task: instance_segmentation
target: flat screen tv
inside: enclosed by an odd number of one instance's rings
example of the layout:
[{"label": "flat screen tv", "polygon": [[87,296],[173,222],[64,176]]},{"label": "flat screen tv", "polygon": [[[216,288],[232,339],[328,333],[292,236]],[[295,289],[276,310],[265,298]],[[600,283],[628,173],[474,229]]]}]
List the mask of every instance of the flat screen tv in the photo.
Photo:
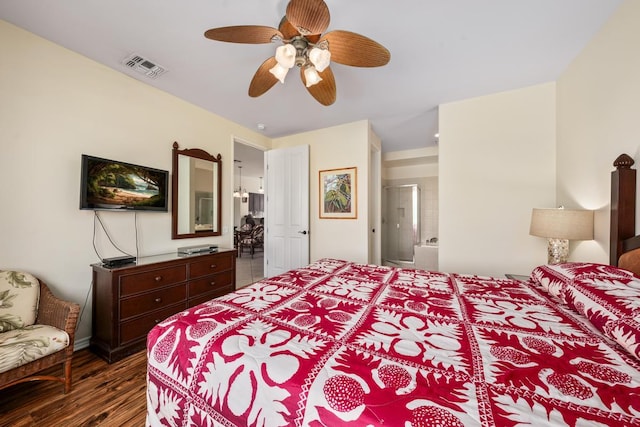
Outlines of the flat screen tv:
[{"label": "flat screen tv", "polygon": [[80,209],[111,210],[132,211],[130,210],[168,212],[168,171],[117,161],[95,157],[83,154],[81,162]]}]

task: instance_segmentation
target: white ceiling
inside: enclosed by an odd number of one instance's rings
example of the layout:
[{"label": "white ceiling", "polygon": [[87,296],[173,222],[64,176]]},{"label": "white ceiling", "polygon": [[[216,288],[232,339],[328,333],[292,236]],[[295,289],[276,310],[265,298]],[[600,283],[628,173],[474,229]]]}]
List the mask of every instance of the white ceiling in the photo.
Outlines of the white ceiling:
[{"label": "white ceiling", "polygon": [[[374,130],[382,140],[384,152],[434,146],[439,104],[555,80],[604,23],[622,0],[410,0],[397,1],[367,0],[325,0],[332,15],[328,31],[341,28],[373,38],[391,51],[391,61],[387,66],[376,68],[359,68],[332,64],[337,86],[337,101],[329,107],[322,106],[309,95],[296,74],[291,72],[284,85],[278,84],[260,98],[250,98],[246,93],[254,73],[263,61],[274,54],[276,44],[247,45],[217,42],[204,38],[203,33],[209,28],[245,24],[277,26],[286,8],[287,0],[100,0],[1,0],[0,18],[90,58],[256,131],[259,123],[265,124],[264,135],[277,137],[364,119],[370,119]],[[165,74],[153,81],[125,67],[120,62],[134,52],[166,68]]]}]

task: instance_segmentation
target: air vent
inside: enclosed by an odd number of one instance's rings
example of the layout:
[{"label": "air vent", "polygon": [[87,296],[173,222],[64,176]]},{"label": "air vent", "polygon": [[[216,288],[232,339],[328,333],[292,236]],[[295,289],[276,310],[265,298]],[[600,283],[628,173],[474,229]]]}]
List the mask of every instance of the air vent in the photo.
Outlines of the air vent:
[{"label": "air vent", "polygon": [[149,78],[154,79],[166,72],[166,69],[162,66],[155,63],[141,56],[136,54],[132,54],[123,60],[122,63],[123,65],[149,77]]}]

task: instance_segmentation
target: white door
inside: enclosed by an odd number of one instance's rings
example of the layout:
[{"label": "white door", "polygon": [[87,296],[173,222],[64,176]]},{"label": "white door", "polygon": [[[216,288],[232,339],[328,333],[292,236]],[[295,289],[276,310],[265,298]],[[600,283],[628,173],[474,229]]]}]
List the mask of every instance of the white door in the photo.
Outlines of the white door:
[{"label": "white door", "polygon": [[304,145],[288,148],[265,151],[265,216],[266,220],[265,229],[265,277],[271,277],[293,269],[303,267],[309,263],[309,147]]}]

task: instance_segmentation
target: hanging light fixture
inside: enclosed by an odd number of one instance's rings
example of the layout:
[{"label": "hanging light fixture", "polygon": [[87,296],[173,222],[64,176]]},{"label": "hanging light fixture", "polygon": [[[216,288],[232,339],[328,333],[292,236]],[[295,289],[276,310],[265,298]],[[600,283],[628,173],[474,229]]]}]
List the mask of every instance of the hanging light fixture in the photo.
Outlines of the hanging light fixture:
[{"label": "hanging light fixture", "polygon": [[[244,191],[242,188],[242,181],[241,172],[242,166],[238,166],[240,170],[240,180],[239,184],[238,193],[242,193],[241,196],[243,198],[248,198],[249,195],[245,187]],[[237,196],[240,197],[240,196],[241,195]]]},{"label": "hanging light fixture", "polygon": [[278,63],[269,70],[282,84],[288,72],[294,65],[304,69],[304,73],[307,87],[313,86],[323,80],[319,74],[325,70],[330,64],[331,54],[325,42],[315,45],[308,41],[308,39],[302,36],[296,36],[284,45],[276,48],[275,58]]},{"label": "hanging light fixture", "polygon": [[234,190],[233,197],[236,198],[240,198],[241,196],[241,172],[242,166],[238,166],[240,179],[239,182],[239,186],[237,190]]},{"label": "hanging light fixture", "polygon": [[314,46],[309,53],[309,59],[315,67],[318,72],[323,72],[330,64],[330,60],[331,54],[329,50],[325,49],[321,49],[315,46]]},{"label": "hanging light fixture", "polygon": [[331,19],[331,15],[326,0],[292,0],[279,3],[286,3],[286,13],[275,27],[264,25],[235,25],[212,28],[205,31],[204,36],[209,39],[221,42],[248,44],[256,44],[277,43],[269,57],[261,63],[250,82],[247,95],[254,98],[261,96],[275,86],[279,80],[282,84],[293,65],[297,67],[303,84],[307,85],[307,91],[316,101],[325,106],[332,105],[336,100],[336,91],[335,76],[330,66],[336,63],[356,67],[378,67],[386,65],[390,60],[390,52],[382,45],[364,35],[344,30],[328,30]]},{"label": "hanging light fixture", "polygon": [[286,44],[277,48],[275,56],[277,64],[268,71],[275,76],[281,83],[284,83],[284,80],[289,70],[295,65],[296,57],[296,48],[290,44]]},{"label": "hanging light fixture", "polygon": [[311,65],[307,65],[305,68],[304,72],[306,83],[306,87],[310,87],[322,81],[322,79],[315,68]]}]

